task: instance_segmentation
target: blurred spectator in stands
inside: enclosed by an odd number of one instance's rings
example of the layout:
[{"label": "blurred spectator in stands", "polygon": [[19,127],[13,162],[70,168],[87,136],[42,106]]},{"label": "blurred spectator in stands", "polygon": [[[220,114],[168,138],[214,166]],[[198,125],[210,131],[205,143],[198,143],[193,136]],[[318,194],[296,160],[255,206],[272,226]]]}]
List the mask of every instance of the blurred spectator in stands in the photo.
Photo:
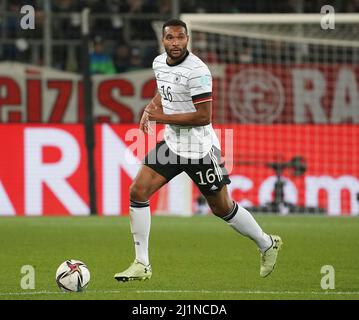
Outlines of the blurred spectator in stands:
[{"label": "blurred spectator in stands", "polygon": [[96,14],[112,14],[107,17],[98,17],[93,20],[93,30],[95,30],[97,35],[100,35],[101,37],[109,39],[109,38],[116,39],[121,42],[124,41],[124,34],[123,36],[124,28],[124,19],[119,15],[126,12],[126,11],[121,3],[124,1],[110,0],[105,0],[103,1],[94,1],[92,8],[92,12]]},{"label": "blurred spectator in stands", "polygon": [[65,62],[64,70],[70,72],[80,72],[80,65],[79,61],[81,60],[81,49],[83,49],[79,46],[75,46],[71,45],[67,47],[66,61]]},{"label": "blurred spectator in stands", "polygon": [[254,62],[254,52],[252,43],[247,38],[231,37],[230,40],[229,44],[225,45],[228,49],[226,54],[228,54],[230,59],[229,59],[228,63],[233,63],[250,64]]},{"label": "blurred spectator in stands", "polygon": [[126,3],[128,7],[128,12],[131,13],[138,13],[143,12],[142,10],[143,4],[143,0],[127,0]]},{"label": "blurred spectator in stands", "polygon": [[116,72],[112,59],[109,55],[105,52],[104,45],[102,38],[98,37],[95,37],[94,42],[94,50],[90,55],[90,68],[91,74],[115,74]]},{"label": "blurred spectator in stands", "polygon": [[278,40],[271,40],[266,43],[266,59],[273,63],[280,63],[281,61],[285,61],[287,60],[285,48],[285,44],[282,42]]},{"label": "blurred spectator in stands", "polygon": [[65,18],[64,16],[53,19],[53,34],[54,38],[63,39],[76,39],[80,37],[80,28],[81,20],[79,10],[80,12],[80,2],[73,0],[53,0],[52,3],[52,10],[55,14],[58,13],[69,13]]},{"label": "blurred spectator in stands", "polygon": [[130,37],[132,41],[134,39],[139,40],[152,40],[157,38],[152,27],[151,23],[151,19],[146,17],[145,13],[153,12],[153,10],[149,4],[143,0],[127,0],[121,7],[121,12],[128,13],[136,15],[137,14],[143,14],[137,18],[134,18],[130,20],[129,28],[130,32]]},{"label": "blurred spectator in stands", "polygon": [[218,58],[217,54],[208,46],[207,33],[201,32],[197,32],[193,34],[193,38],[192,40],[194,45],[193,46],[192,52],[196,55],[206,63],[217,63],[219,59]]},{"label": "blurred spectator in stands", "polygon": [[129,69],[130,65],[130,47],[126,44],[119,44],[115,51],[114,59],[113,59],[117,74],[118,73],[126,72]]},{"label": "blurred spectator in stands", "polygon": [[[19,32],[18,24],[18,20],[16,16],[9,16],[5,18],[4,19],[2,27],[6,32],[6,37],[12,39],[16,39],[18,36],[18,30]],[[5,60],[15,60],[17,57],[18,51],[15,44],[9,44],[7,43],[2,45],[2,59]],[[16,2],[8,4],[8,9],[10,14],[16,14],[21,11],[20,10],[20,4]]]},{"label": "blurred spectator in stands", "polygon": [[122,1],[121,7],[121,11],[123,12],[134,13],[153,13],[158,12],[159,9],[155,0],[124,0],[126,1]]},{"label": "blurred spectator in stands", "polygon": [[143,58],[142,63],[144,68],[152,68],[152,64],[154,59],[159,55],[158,47],[157,45],[153,45],[151,46],[147,46],[143,48]]},{"label": "blurred spectator in stands", "polygon": [[354,0],[346,2],[346,4],[345,8],[344,8],[346,12],[355,12],[355,13],[359,12],[359,0]]},{"label": "blurred spectator in stands", "polygon": [[[51,4],[53,15],[51,26],[52,26],[52,37],[57,40],[79,39],[81,36],[81,20],[80,11],[82,2],[74,0],[53,0]],[[76,56],[76,50],[62,44],[54,46],[53,51],[52,63],[54,68],[71,71],[77,70],[76,63],[74,63],[74,53]]]},{"label": "blurred spectator in stands", "polygon": [[19,2],[15,1],[11,3],[10,3],[8,8],[9,12],[9,16],[6,19],[4,24],[6,29],[7,37],[10,38],[16,38],[18,34],[18,33],[21,29],[19,28],[19,24],[17,15],[19,14],[21,6]]},{"label": "blurred spectator in stands", "polygon": [[172,11],[172,1],[170,0],[159,0],[158,7],[158,12],[162,14],[166,14],[171,15]]},{"label": "blurred spectator in stands", "polygon": [[253,51],[251,47],[247,46],[243,46],[240,51],[239,54],[239,62],[242,63],[249,63],[247,64],[253,63]]},{"label": "blurred spectator in stands", "polygon": [[128,69],[128,71],[131,71],[143,69],[143,65],[142,61],[141,52],[139,48],[135,47],[134,46],[131,50],[130,59],[130,63]]}]

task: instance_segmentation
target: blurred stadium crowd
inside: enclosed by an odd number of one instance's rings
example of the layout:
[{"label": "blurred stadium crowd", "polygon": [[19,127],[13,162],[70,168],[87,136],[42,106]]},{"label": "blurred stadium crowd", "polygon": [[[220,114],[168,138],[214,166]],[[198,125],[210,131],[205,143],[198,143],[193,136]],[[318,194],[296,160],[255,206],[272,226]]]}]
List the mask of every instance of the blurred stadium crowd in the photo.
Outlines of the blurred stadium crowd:
[{"label": "blurred stadium crowd", "polygon": [[[84,7],[88,5],[91,9],[91,28],[92,36],[91,71],[95,74],[112,74],[150,67],[153,59],[158,53],[158,44],[152,22],[166,20],[174,15],[173,0],[55,0],[51,2],[52,15],[51,20],[52,46],[52,67],[62,70],[77,72],[81,71],[81,25],[80,11]],[[43,65],[43,42],[44,20],[43,0],[0,0],[0,34],[2,45],[0,49],[0,61],[8,60],[34,64]],[[217,1],[195,0],[177,0],[179,13],[319,13],[322,6],[328,4],[334,6],[337,12],[359,12],[359,0],[346,1],[334,0],[271,0],[225,0]],[[35,30],[23,30],[19,27],[20,9],[24,4],[31,5],[35,8],[35,18],[36,26]],[[245,51],[242,55],[244,63],[247,57]]]}]

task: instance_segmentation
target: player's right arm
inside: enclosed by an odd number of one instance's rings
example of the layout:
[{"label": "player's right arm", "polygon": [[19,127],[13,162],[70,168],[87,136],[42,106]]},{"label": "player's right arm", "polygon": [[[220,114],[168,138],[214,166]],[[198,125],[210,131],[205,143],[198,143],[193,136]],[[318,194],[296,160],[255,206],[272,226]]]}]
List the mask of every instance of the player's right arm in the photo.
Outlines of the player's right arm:
[{"label": "player's right arm", "polygon": [[159,93],[157,92],[153,99],[150,102],[145,108],[140,121],[140,131],[141,129],[144,133],[148,134],[151,129],[150,130],[150,125],[149,120],[148,113],[144,111],[151,109],[152,108],[162,108],[161,99],[161,97]]}]

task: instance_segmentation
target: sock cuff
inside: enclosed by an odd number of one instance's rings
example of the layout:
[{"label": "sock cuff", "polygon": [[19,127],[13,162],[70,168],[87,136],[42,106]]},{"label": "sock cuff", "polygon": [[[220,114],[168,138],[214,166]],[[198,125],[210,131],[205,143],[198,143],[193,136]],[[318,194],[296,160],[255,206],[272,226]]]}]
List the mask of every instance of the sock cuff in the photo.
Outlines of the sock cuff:
[{"label": "sock cuff", "polygon": [[142,202],[143,201],[138,201],[130,200],[130,207],[137,208],[141,208],[148,207],[149,205],[149,200]]},{"label": "sock cuff", "polygon": [[227,215],[222,217],[222,219],[228,222],[230,220],[235,216],[238,210],[238,204],[235,202],[233,202],[233,207],[229,213]]}]

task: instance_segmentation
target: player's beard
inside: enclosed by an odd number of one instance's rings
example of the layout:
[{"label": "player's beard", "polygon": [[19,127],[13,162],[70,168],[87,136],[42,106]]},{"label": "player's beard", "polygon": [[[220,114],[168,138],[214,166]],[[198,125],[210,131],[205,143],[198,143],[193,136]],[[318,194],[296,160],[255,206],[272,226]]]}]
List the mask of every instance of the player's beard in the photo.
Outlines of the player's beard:
[{"label": "player's beard", "polygon": [[181,48],[177,48],[178,51],[179,49],[179,53],[174,54],[173,55],[172,50],[174,50],[167,47],[165,47],[166,52],[167,54],[172,60],[177,61],[184,57],[187,51],[187,47]]}]

